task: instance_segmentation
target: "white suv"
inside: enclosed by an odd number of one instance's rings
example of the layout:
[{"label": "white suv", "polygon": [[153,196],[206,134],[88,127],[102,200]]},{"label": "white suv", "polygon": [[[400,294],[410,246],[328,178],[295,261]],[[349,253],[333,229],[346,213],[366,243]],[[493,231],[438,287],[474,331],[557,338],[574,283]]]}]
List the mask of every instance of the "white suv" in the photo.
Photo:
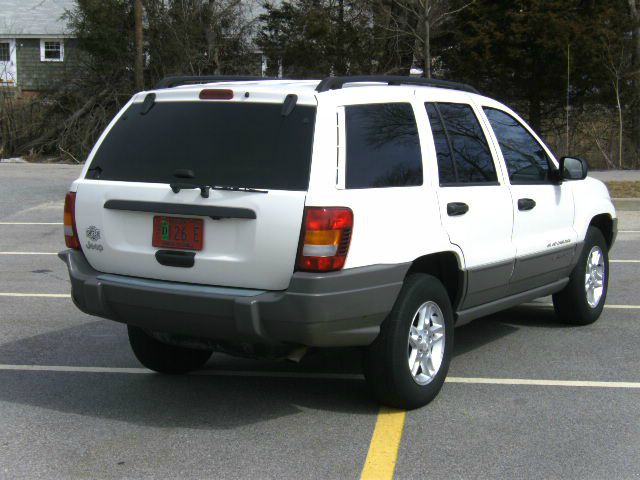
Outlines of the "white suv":
[{"label": "white suv", "polygon": [[572,157],[557,160],[536,134],[510,109],[462,84],[406,77],[333,77],[318,81],[176,76],[165,80],[154,91],[137,93],[104,131],[67,196],[64,217],[67,249],[59,255],[68,264],[74,303],[84,312],[127,324],[132,351],[147,368],[163,373],[184,373],[204,366],[213,351],[260,357],[299,357],[307,347],[365,346],[364,375],[376,397],[384,404],[405,408],[421,406],[433,399],[443,384],[452,354],[454,326],[552,293],[556,312],[565,321],[581,325],[595,321],[603,310],[608,285],[608,252],[616,237],[616,214],[605,185],[587,176],[586,162]]}]

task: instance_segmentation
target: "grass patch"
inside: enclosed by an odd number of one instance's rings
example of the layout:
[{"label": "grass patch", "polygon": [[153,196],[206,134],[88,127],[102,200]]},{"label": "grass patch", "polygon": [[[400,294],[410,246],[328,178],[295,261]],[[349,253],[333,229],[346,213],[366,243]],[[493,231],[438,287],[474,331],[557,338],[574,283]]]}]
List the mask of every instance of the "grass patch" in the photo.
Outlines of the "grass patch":
[{"label": "grass patch", "polygon": [[636,198],[640,197],[640,181],[608,181],[610,182],[605,182],[609,190],[610,194],[612,198]]}]

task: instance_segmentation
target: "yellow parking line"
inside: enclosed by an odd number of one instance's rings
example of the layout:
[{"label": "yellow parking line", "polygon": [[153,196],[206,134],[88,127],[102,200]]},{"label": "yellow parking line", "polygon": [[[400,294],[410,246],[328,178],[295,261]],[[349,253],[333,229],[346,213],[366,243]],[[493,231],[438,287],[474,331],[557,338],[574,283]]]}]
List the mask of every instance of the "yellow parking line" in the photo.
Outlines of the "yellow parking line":
[{"label": "yellow parking line", "polygon": [[379,412],[367,455],[361,475],[361,480],[380,479],[392,479],[396,464],[406,413],[405,411],[382,407]]}]

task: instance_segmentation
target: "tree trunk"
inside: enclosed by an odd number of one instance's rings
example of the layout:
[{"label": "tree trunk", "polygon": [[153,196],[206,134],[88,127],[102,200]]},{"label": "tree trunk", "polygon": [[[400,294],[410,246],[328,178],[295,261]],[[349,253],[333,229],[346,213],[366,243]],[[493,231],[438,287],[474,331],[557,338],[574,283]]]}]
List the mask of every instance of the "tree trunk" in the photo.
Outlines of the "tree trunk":
[{"label": "tree trunk", "polygon": [[209,0],[208,4],[209,6],[209,14],[210,16],[208,24],[206,28],[205,37],[206,37],[209,62],[213,64],[213,75],[220,75],[222,72],[222,68],[220,54],[220,47],[218,44],[217,39],[215,11],[215,0]]},{"label": "tree trunk", "polygon": [[631,18],[633,22],[632,39],[632,68],[633,76],[632,81],[633,95],[631,111],[632,134],[635,156],[634,160],[637,164],[640,160],[640,6],[637,0],[628,0]]},{"label": "tree trunk", "polygon": [[424,0],[424,66],[424,70],[423,74],[425,78],[431,78],[432,74],[431,69],[431,62],[430,39],[430,4],[430,0]]},{"label": "tree trunk", "polygon": [[620,91],[619,78],[617,75],[613,83],[616,99],[616,103],[618,114],[618,168],[621,169],[623,168],[623,132],[624,132],[622,107],[620,97]]},{"label": "tree trunk", "polygon": [[632,34],[633,45],[632,62],[632,70],[634,74],[632,83],[634,96],[632,104],[632,133],[635,150],[635,160],[637,164],[640,160],[640,18],[638,18]]},{"label": "tree trunk", "polygon": [[537,132],[541,131],[541,102],[539,96],[534,92],[529,99],[529,123],[533,130]]},{"label": "tree trunk", "polygon": [[337,50],[337,58],[336,73],[339,75],[347,75],[347,68],[345,59],[344,30],[344,0],[338,0],[338,21]]},{"label": "tree trunk", "polygon": [[144,90],[144,76],[143,71],[144,67],[143,50],[143,37],[142,14],[142,0],[134,0],[134,19],[135,41],[135,56],[134,73],[135,87],[136,91],[140,91]]}]

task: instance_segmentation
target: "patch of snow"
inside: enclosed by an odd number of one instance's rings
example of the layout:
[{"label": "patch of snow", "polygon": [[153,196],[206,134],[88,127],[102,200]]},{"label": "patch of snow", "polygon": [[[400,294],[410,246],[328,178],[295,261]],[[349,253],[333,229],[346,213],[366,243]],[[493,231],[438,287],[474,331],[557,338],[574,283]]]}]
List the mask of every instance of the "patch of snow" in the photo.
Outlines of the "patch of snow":
[{"label": "patch of snow", "polygon": [[15,158],[0,159],[0,163],[29,163],[21,157],[13,157]]}]

